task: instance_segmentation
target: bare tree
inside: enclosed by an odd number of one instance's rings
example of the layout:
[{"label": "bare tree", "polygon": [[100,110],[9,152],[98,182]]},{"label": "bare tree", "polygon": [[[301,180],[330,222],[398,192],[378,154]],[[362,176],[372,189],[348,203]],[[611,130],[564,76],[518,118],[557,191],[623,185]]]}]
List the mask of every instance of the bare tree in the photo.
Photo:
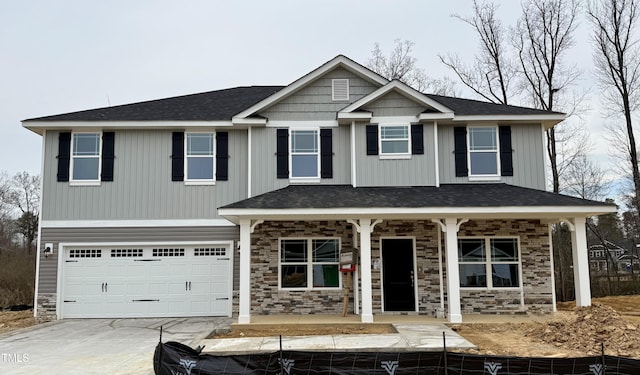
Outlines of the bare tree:
[{"label": "bare tree", "polygon": [[[579,8],[579,0],[531,0],[522,4],[523,10],[522,15],[518,22],[513,42],[518,51],[518,55],[521,69],[521,89],[527,93],[534,107],[549,111],[560,110],[571,113],[576,108],[563,108],[557,105],[558,100],[577,79],[580,73],[576,66],[567,65],[564,58],[575,44],[574,36]],[[563,125],[559,125],[546,130],[547,144],[547,152],[550,162],[553,192],[560,192],[560,169],[558,157],[558,141],[556,137],[557,128]]]},{"label": "bare tree", "polygon": [[607,190],[607,181],[604,171],[600,168],[585,155],[580,153],[574,160],[567,169],[564,180],[565,180],[563,192],[573,196],[579,197],[584,199],[599,200],[603,199]]},{"label": "bare tree", "polygon": [[[590,2],[588,8],[588,16],[594,28],[593,40],[595,48],[594,60],[595,66],[595,72],[602,90],[602,98],[611,113],[623,116],[626,129],[627,147],[635,197],[640,197],[640,174],[635,137],[633,131],[632,112],[637,109],[640,103],[640,48],[637,37],[634,33],[639,17],[637,0],[599,0]],[[635,211],[640,213],[640,199],[634,199]]]},{"label": "bare tree", "polygon": [[496,16],[497,6],[491,3],[479,3],[475,0],[473,1],[474,13],[472,17],[465,17],[458,15],[452,15],[471,26],[480,38],[480,49],[474,60],[473,64],[469,65],[464,64],[458,55],[439,56],[441,62],[453,70],[463,84],[472,90],[478,95],[487,100],[495,103],[508,104],[511,97],[510,86],[516,72],[513,62],[509,57],[508,48],[505,38],[505,31],[500,20]]},{"label": "bare tree", "polygon": [[19,217],[16,222],[19,231],[22,235],[24,239],[26,248],[31,252],[34,241],[37,236],[40,199],[40,177],[37,175],[33,176],[26,172],[16,173],[12,180],[11,189],[8,196],[9,203],[19,211]]},{"label": "bare tree", "polygon": [[396,39],[394,48],[387,56],[381,48],[379,43],[375,43],[371,58],[368,60],[367,67],[384,77],[390,80],[396,79],[408,85],[421,92],[429,91],[431,93],[442,95],[455,95],[454,83],[449,78],[435,79],[428,76],[424,70],[417,67],[417,59],[411,55],[413,49],[414,43],[407,40]]}]

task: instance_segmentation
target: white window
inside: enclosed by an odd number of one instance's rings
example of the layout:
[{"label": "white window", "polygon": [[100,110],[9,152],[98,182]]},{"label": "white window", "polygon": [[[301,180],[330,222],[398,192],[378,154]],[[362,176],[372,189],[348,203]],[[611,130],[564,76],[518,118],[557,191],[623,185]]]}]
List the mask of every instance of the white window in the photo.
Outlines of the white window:
[{"label": "white window", "polygon": [[215,175],[214,168],[215,164],[214,141],[214,133],[186,133],[185,142],[185,168],[186,172],[185,181],[198,182],[213,182]]},{"label": "white window", "polygon": [[379,127],[380,131],[380,145],[381,155],[410,155],[410,134],[408,125],[382,125]]},{"label": "white window", "polygon": [[470,176],[499,176],[499,165],[498,138],[497,127],[468,127],[469,155]]},{"label": "white window", "polygon": [[319,152],[319,130],[291,130],[290,135],[291,178],[319,178],[320,163]]},{"label": "white window", "polygon": [[339,253],[340,246],[339,239],[331,238],[318,238],[314,239],[280,239],[280,261],[279,276],[280,288],[286,289],[340,288]]},{"label": "white window", "polygon": [[493,238],[484,237],[480,238],[462,238],[458,240],[460,287],[483,288],[515,288],[520,287],[520,263],[518,242],[517,238]]},{"label": "white window", "polygon": [[92,183],[99,183],[100,179],[101,137],[101,133],[73,133],[72,140],[71,181],[75,182]]},{"label": "white window", "polygon": [[332,101],[349,101],[349,79],[332,79]]}]

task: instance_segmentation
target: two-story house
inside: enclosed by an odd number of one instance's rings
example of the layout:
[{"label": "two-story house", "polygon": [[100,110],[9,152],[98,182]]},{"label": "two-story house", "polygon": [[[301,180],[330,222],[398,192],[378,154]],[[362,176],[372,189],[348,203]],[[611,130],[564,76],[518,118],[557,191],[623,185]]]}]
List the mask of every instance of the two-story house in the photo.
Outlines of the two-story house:
[{"label": "two-story house", "polygon": [[[23,126],[43,136],[43,185],[36,287],[36,315],[45,318],[202,316],[238,314],[239,322],[249,322],[255,314],[342,314],[346,278],[353,282],[348,308],[369,323],[379,314],[445,314],[451,322],[461,322],[463,313],[515,312],[531,309],[555,310],[553,262],[549,225],[563,220],[572,226],[577,305],[590,305],[589,272],[584,218],[614,211],[616,206],[545,192],[544,131],[566,118],[560,113],[421,93],[398,81],[389,81],[344,56],[338,56],[288,85],[242,87],[25,120]],[[354,273],[341,273],[341,254],[356,249],[358,256]]]}]

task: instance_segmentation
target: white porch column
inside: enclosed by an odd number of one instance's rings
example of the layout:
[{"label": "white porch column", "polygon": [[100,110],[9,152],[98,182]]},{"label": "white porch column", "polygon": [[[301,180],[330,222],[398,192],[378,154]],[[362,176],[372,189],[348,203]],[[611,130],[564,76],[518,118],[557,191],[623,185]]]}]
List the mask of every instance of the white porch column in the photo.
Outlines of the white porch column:
[{"label": "white porch column", "polygon": [[573,229],[571,233],[572,239],[572,249],[574,272],[574,279],[576,299],[576,306],[581,307],[591,306],[590,278],[589,273],[589,266],[587,246],[586,235],[586,219],[583,217],[575,217],[573,220]]},{"label": "white porch column", "polygon": [[459,272],[457,234],[459,226],[456,218],[445,218],[445,224],[446,230],[445,234],[446,258],[447,286],[448,308],[448,319],[450,323],[461,323],[462,321],[460,298],[460,280]]},{"label": "white porch column", "polygon": [[360,233],[360,259],[362,286],[361,284],[362,292],[361,301],[362,305],[361,320],[364,323],[373,323],[372,302],[371,250],[371,232],[372,228],[371,223],[371,219],[359,219]]},{"label": "white porch column", "polygon": [[251,220],[247,219],[240,219],[240,261],[239,284],[239,310],[238,323],[242,324],[246,324],[250,323],[251,297],[251,279],[250,281],[251,269],[250,265],[251,257]]}]

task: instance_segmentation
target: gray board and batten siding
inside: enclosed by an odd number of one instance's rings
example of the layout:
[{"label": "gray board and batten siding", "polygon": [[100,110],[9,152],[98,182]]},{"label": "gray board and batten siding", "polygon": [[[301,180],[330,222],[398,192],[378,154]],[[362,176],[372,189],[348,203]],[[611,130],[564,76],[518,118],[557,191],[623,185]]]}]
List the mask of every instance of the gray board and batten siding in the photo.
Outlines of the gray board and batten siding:
[{"label": "gray board and batten siding", "polygon": [[[511,129],[513,168],[513,176],[501,176],[499,181],[509,184],[542,190],[546,190],[544,151],[543,131],[540,124],[512,124]],[[454,136],[454,125],[438,125],[438,131],[440,184],[455,183],[466,183],[470,181],[468,177],[456,177],[455,173]]]},{"label": "gray board and batten siding", "polygon": [[[253,196],[286,187],[290,184],[290,179],[277,179],[276,148],[276,137],[277,129],[268,127],[266,128],[251,128],[252,133],[251,137],[252,141],[252,165],[251,192]],[[333,178],[321,178],[319,184],[332,185],[351,184],[350,126],[332,127],[333,174]],[[294,121],[291,126],[295,125]]]},{"label": "gray board and batten siding", "polygon": [[[53,243],[53,253],[47,257],[41,256],[40,261],[38,293],[56,293],[58,266],[58,257],[63,255],[59,253],[59,242],[88,244],[95,243],[99,246],[110,243],[127,243],[143,245],[147,243],[165,243],[169,245],[179,242],[193,242],[205,244],[219,242],[239,241],[239,226],[229,226],[207,227],[111,227],[89,228],[42,228],[40,242],[43,249],[45,243]],[[239,266],[239,258],[236,245],[234,249],[234,274],[233,290],[238,290]]]},{"label": "gray board and batten siding", "polygon": [[69,182],[57,182],[58,131],[47,131],[45,138],[45,143],[42,220],[146,220],[217,219],[217,207],[246,198],[247,186],[247,130],[226,130],[229,134],[229,181],[216,181],[216,185],[187,185],[182,181],[172,181],[171,174],[172,130],[115,130],[115,154],[114,177],[112,182],[101,182],[100,186],[71,186]]},{"label": "gray board and batten siding", "polygon": [[[271,121],[336,121],[336,113],[349,105],[376,90],[379,86],[368,81],[357,75],[342,68],[337,68],[319,78],[288,97],[269,107],[259,112],[260,116],[267,118]],[[332,101],[332,79],[349,79],[349,101]]]}]

